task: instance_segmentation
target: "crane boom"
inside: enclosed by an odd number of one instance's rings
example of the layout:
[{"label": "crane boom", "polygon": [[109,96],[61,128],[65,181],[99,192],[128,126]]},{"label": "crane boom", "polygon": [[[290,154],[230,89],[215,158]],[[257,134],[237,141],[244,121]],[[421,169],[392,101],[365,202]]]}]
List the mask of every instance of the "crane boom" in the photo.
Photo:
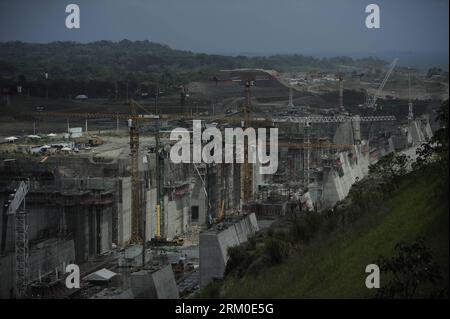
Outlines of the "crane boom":
[{"label": "crane boom", "polygon": [[129,126],[130,146],[131,168],[131,183],[132,205],[132,233],[131,237],[129,241],[130,244],[141,244],[143,240],[141,235],[140,228],[140,198],[139,175],[139,125],[138,121],[139,117],[137,114],[135,106],[133,101],[130,101],[130,119],[128,120]]},{"label": "crane boom", "polygon": [[14,215],[21,205],[22,204],[29,189],[29,184],[22,181],[19,185],[14,194],[13,193],[13,197],[10,202],[6,213],[9,215]]},{"label": "crane boom", "polygon": [[272,122],[276,122],[307,123],[339,123],[357,121],[363,122],[384,121],[395,121],[396,117],[391,115],[381,116],[349,116],[341,115],[339,116],[317,116],[297,117],[293,116],[272,118]]},{"label": "crane boom", "polygon": [[381,83],[376,92],[371,98],[368,105],[369,108],[374,108],[378,98],[381,96],[382,91],[398,61],[398,58],[395,58],[391,63],[382,82]]}]

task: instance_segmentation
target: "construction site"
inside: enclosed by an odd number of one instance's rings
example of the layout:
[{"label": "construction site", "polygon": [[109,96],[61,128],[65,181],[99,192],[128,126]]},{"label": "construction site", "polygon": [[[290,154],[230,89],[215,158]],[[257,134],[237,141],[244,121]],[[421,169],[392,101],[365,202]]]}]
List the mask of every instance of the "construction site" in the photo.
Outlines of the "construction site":
[{"label": "construction site", "polygon": [[[35,101],[25,96],[3,96],[2,142],[0,146],[0,202],[3,208],[0,224],[0,298],[186,298],[216,279],[223,277],[228,257],[227,248],[238,245],[279,219],[306,211],[319,213],[332,207],[346,197],[354,183],[367,175],[371,164],[392,152],[409,152],[414,156],[414,148],[432,138],[435,125],[431,107],[415,112],[408,76],[403,86],[407,114],[396,116],[388,109],[380,110],[377,100],[386,98],[385,86],[396,65],[396,59],[385,70],[381,83],[369,83],[365,99],[360,107],[347,107],[344,92],[345,85],[361,85],[360,79],[349,79],[338,73],[328,85],[335,94],[334,103],[326,103],[315,90],[317,83],[307,87],[274,71],[259,69],[224,70],[214,82],[192,82],[188,92],[204,102],[179,104],[175,98],[151,102],[136,100],[71,102],[62,110],[58,101],[43,100],[44,106],[38,108]],[[261,175],[257,163],[249,163],[247,143],[244,163],[173,163],[168,153],[175,142],[170,139],[171,130],[182,127],[192,132],[192,120],[202,120],[202,130],[212,126],[223,132],[226,127],[278,128],[278,168],[275,174]],[[75,290],[65,287],[66,267],[71,264],[80,265],[81,286]]]}]

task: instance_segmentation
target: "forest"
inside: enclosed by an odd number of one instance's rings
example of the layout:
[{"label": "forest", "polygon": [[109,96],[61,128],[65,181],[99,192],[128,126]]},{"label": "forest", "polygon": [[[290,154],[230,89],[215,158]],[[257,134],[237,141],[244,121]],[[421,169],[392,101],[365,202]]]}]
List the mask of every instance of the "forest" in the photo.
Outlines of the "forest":
[{"label": "forest", "polygon": [[145,41],[135,41],[123,40],[118,42],[100,41],[89,43],[65,42],[55,42],[44,44],[16,42],[8,42],[0,43],[0,86],[3,90],[8,89],[15,91],[17,86],[23,87],[23,92],[32,96],[45,96],[47,91],[51,98],[69,98],[79,94],[85,94],[93,98],[121,98],[127,90],[133,94],[145,92],[151,96],[160,91],[169,92],[176,92],[180,86],[194,80],[207,80],[223,76],[218,72],[222,69],[243,68],[256,68],[273,69],[280,72],[302,70],[338,70],[342,65],[357,67],[380,68],[385,65],[385,61],[375,58],[353,59],[349,57],[318,58],[297,54],[250,57],[238,56],[213,55],[173,49],[166,45]]}]

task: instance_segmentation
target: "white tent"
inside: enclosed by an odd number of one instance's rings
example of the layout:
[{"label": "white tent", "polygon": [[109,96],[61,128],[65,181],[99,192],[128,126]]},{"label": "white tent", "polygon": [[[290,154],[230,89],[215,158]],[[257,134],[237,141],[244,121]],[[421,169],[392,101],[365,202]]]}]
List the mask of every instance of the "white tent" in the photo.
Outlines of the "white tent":
[{"label": "white tent", "polygon": [[56,137],[56,134],[52,133],[51,133],[46,136],[50,137]]},{"label": "white tent", "polygon": [[99,270],[84,277],[83,280],[92,281],[108,281],[112,278],[117,275],[117,274],[105,268]]},{"label": "white tent", "polygon": [[40,139],[41,137],[37,135],[29,135],[26,137],[30,138],[35,139]]},{"label": "white tent", "polygon": [[18,139],[18,138],[14,136],[9,136],[11,137],[6,137],[5,140],[9,141],[7,142],[12,142]]}]

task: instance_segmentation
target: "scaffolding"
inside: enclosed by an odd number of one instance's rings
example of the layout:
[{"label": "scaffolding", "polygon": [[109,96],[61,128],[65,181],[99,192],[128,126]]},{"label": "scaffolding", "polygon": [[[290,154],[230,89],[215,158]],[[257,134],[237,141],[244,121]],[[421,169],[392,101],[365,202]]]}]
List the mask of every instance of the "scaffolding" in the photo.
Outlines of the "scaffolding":
[{"label": "scaffolding", "polygon": [[28,276],[28,258],[29,254],[28,233],[28,217],[25,211],[25,204],[24,206],[24,210],[16,212],[15,217],[15,245],[16,267],[16,294],[17,298],[23,298],[27,296]]}]

